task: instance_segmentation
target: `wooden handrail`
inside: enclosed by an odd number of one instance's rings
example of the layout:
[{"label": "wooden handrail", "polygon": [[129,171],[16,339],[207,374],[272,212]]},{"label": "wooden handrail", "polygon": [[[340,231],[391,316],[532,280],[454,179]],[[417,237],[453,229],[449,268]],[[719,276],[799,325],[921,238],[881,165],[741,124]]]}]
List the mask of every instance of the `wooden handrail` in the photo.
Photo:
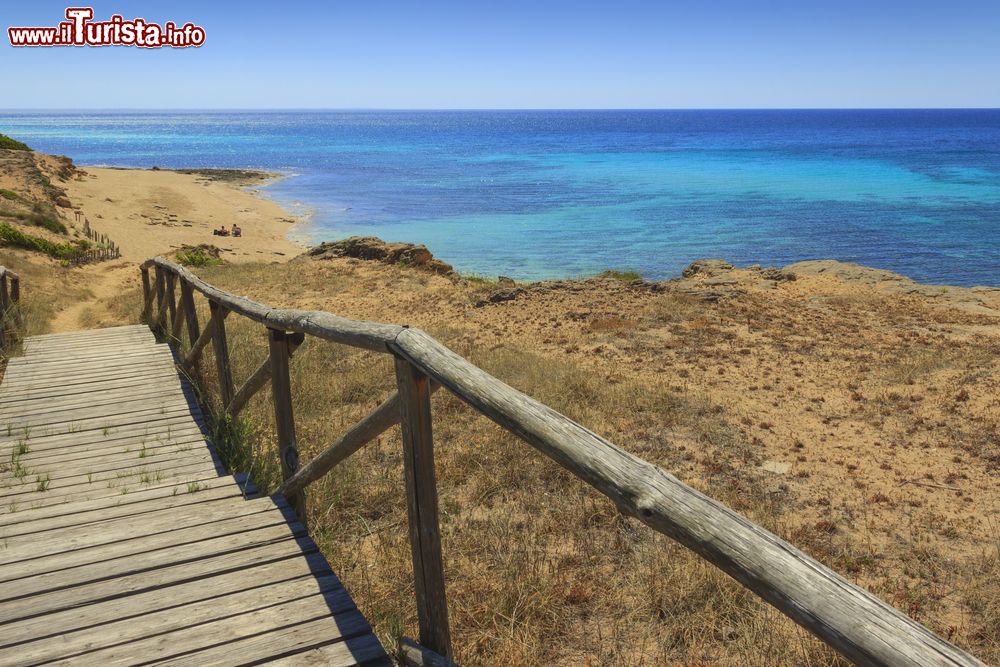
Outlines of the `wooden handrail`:
[{"label": "wooden handrail", "polygon": [[[409,519],[421,644],[448,659],[451,654],[441,561],[428,396],[437,382],[476,410],[507,429],[611,499],[621,511],[681,543],[708,560],[849,659],[860,665],[982,665],[978,660],[756,524],[683,483],[660,468],[625,451],[558,412],[498,380],[418,329],[352,320],[321,312],[274,309],[213,287],[177,265],[157,257],[142,266],[172,273],[221,308],[246,316],[272,330],[271,362],[277,349],[282,377],[271,376],[284,480],[278,492],[292,497],[398,420],[402,426]],[[298,332],[365,349],[394,354],[399,391],[306,466],[296,471],[297,461],[285,460],[290,447],[297,454],[287,380],[287,355],[274,345],[287,345],[287,332]],[[165,307],[157,279],[157,307]]]},{"label": "wooden handrail", "polygon": [[403,328],[399,326],[352,320],[321,311],[309,311],[271,308],[244,297],[231,294],[206,283],[185,268],[160,257],[144,262],[143,268],[154,266],[171,271],[206,297],[233,312],[264,325],[269,328],[310,335],[355,347],[381,352],[388,352],[388,345]]}]

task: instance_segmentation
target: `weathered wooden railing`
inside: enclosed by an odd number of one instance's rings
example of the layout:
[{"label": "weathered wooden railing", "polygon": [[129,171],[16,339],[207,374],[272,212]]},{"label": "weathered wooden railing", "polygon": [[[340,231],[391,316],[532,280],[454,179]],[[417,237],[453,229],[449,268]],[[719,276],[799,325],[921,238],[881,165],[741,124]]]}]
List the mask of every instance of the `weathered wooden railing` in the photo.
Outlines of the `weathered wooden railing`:
[{"label": "weathered wooden railing", "polygon": [[10,333],[20,327],[22,323],[22,314],[20,306],[20,277],[15,273],[0,265],[0,349],[5,348]]},{"label": "weathered wooden railing", "polygon": [[[610,498],[621,511],[681,543],[708,560],[849,659],[861,665],[981,665],[979,661],[746,518],[684,484],[661,469],[621,449],[563,415],[496,379],[416,328],[350,320],[324,312],[275,309],[213,287],[180,266],[158,257],[141,265],[146,315],[150,322],[177,340],[186,321],[191,348],[182,364],[192,370],[208,342],[213,343],[223,402],[229,415],[237,414],[250,396],[270,378],[284,481],[277,492],[290,500],[304,519],[303,489],[394,424],[401,423],[404,471],[421,648],[404,642],[400,655],[411,665],[426,661],[425,648],[449,659],[452,655],[445,591],[432,440],[431,393],[440,385]],[[289,357],[306,335],[394,356],[397,391],[308,464],[299,466],[288,374]],[[223,322],[233,312],[268,328],[270,357],[239,390],[234,391]],[[211,318],[200,331],[193,299],[195,290],[209,299]],[[149,269],[155,270],[155,281],[150,282]],[[179,282],[180,305],[174,297]]]}]

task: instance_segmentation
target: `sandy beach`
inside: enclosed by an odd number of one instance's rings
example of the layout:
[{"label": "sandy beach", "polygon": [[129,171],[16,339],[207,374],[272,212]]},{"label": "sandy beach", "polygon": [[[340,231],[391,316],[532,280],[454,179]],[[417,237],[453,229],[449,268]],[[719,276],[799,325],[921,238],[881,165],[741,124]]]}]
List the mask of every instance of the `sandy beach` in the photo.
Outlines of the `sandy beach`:
[{"label": "sandy beach", "polygon": [[[228,263],[257,262],[284,262],[300,254],[304,248],[287,237],[297,220],[258,189],[281,175],[255,171],[198,169],[177,170],[76,167],[67,159],[38,153],[0,150],[0,194],[5,193],[5,222],[36,238],[58,244],[85,239],[85,225],[112,240],[120,250],[121,258],[69,268],[42,254],[4,247],[4,262],[23,271],[40,272],[31,288],[46,295],[48,329],[54,332],[69,331],[103,325],[109,321],[106,304],[136,281],[136,265],[157,255],[170,255],[185,246],[211,245],[219,249],[219,258]],[[29,216],[41,211],[52,229],[26,222],[10,215]],[[235,224],[243,230],[240,237],[213,235],[212,230]],[[57,232],[60,225],[66,228],[66,234]]]},{"label": "sandy beach", "polygon": [[[296,220],[276,203],[244,187],[253,176],[232,180],[202,173],[181,173],[174,171],[86,167],[66,184],[67,196],[94,229],[109,236],[120,246],[123,260],[137,262],[175,250],[182,245],[213,244],[222,249],[224,259],[231,262],[281,260],[298,254],[302,248],[286,237]],[[211,231],[224,225],[228,230],[235,223],[243,230],[240,238],[214,236]],[[263,176],[254,179],[258,185],[264,180]]]}]

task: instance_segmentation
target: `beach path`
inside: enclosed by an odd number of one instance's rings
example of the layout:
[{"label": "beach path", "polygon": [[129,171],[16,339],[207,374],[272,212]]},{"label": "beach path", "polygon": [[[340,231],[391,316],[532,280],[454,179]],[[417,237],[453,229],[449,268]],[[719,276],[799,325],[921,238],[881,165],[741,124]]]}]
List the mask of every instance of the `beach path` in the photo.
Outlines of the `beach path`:
[{"label": "beach path", "polygon": [[0,665],[57,664],[136,664],[207,665],[263,664],[391,665],[379,640],[290,507],[279,497],[260,497],[244,477],[228,475],[205,436],[203,420],[189,385],[176,372],[172,352],[143,325],[27,337],[24,356],[10,360],[0,391],[0,537]]}]

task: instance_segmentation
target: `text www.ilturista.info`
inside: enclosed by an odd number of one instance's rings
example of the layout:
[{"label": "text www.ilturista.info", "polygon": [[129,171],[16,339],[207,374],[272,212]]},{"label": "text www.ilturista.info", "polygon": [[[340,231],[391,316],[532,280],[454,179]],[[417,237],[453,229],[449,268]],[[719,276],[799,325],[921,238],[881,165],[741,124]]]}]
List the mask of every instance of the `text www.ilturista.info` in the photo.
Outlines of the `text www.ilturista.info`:
[{"label": "text www.ilturista.info", "polygon": [[42,46],[133,46],[147,48],[173,47],[177,48],[198,47],[205,43],[205,29],[189,22],[179,28],[174,22],[167,22],[163,26],[140,19],[126,20],[120,15],[113,15],[108,21],[93,22],[94,9],[87,7],[66,8],[65,15],[67,20],[54,27],[8,27],[8,34],[11,45],[15,47]]}]

